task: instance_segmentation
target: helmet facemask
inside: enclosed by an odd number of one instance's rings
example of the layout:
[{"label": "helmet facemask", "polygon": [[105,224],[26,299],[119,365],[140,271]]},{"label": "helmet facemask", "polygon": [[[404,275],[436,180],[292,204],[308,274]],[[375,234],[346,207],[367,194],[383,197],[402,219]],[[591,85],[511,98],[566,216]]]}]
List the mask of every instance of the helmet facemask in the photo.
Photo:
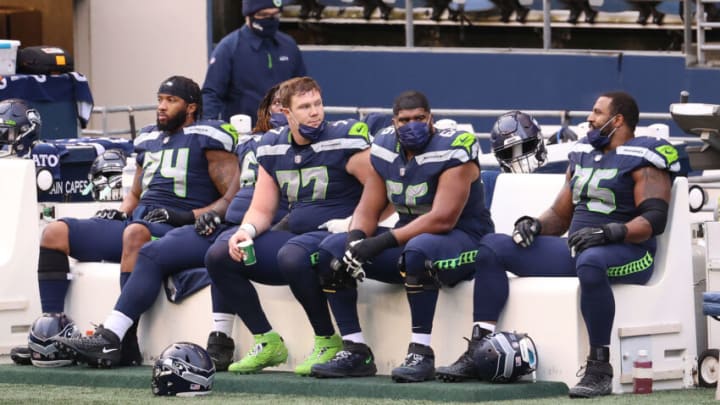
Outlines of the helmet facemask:
[{"label": "helmet facemask", "polygon": [[530,115],[517,111],[511,111],[499,117],[491,130],[491,144],[493,152],[500,166],[505,172],[520,173],[530,173],[547,162],[547,152],[539,124]]}]

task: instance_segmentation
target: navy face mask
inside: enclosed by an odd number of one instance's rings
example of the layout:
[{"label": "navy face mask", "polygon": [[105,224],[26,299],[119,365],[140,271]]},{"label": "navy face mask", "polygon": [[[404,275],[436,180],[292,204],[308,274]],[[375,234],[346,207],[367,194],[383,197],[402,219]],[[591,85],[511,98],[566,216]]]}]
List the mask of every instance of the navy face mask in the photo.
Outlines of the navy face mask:
[{"label": "navy face mask", "polygon": [[327,123],[324,119],[317,128],[309,126],[303,124],[299,124],[298,129],[299,132],[302,137],[312,142],[316,142],[324,131]]},{"label": "navy face mask", "polygon": [[250,26],[253,31],[259,36],[263,38],[271,38],[275,36],[279,29],[280,21],[278,18],[271,18],[257,19],[250,17]]},{"label": "navy face mask", "polygon": [[282,113],[271,113],[270,119],[269,120],[270,124],[273,128],[277,128],[288,124],[287,117]]},{"label": "navy face mask", "polygon": [[593,129],[587,132],[587,137],[590,143],[595,149],[600,150],[604,149],[610,142],[612,136],[617,129],[618,128],[613,128],[611,132],[607,135],[603,134],[604,129],[613,121],[616,115],[615,115],[598,129]]},{"label": "navy face mask", "polygon": [[430,129],[427,123],[416,121],[411,121],[406,124],[396,129],[398,140],[402,147],[408,151],[413,152],[419,152],[426,146],[429,141],[431,136]]}]

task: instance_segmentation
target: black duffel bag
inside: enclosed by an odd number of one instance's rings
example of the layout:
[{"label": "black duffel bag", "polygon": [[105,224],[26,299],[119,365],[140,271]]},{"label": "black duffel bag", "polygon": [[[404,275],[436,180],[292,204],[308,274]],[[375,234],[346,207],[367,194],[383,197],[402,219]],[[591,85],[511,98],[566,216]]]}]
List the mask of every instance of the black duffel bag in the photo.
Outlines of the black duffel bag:
[{"label": "black duffel bag", "polygon": [[72,57],[66,51],[61,48],[52,46],[34,46],[18,49],[16,73],[21,74],[58,74],[70,72],[74,70],[74,62]]}]

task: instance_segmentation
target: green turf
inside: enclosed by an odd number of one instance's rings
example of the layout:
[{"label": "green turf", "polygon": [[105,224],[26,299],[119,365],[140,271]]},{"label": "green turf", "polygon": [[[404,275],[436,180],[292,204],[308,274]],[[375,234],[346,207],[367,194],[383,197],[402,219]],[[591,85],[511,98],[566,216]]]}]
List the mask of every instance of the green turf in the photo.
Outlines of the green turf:
[{"label": "green turf", "polygon": [[[334,397],[378,398],[392,399],[452,401],[459,402],[495,401],[511,399],[525,399],[564,396],[567,392],[567,385],[556,382],[519,382],[512,384],[492,384],[480,382],[471,382],[452,384],[436,381],[417,384],[396,384],[387,376],[345,379],[318,379],[298,376],[285,372],[266,372],[253,375],[235,375],[227,373],[216,373],[214,391],[220,393],[243,392],[241,393]],[[18,384],[75,385],[86,387],[149,388],[151,372],[150,367],[123,368],[109,370],[98,370],[80,366],[72,367],[43,369],[30,366],[0,365],[0,382]]]},{"label": "green turf", "polygon": [[[331,398],[327,397],[290,395],[214,392],[209,396],[190,399],[175,399],[152,396],[149,386],[145,389],[133,388],[86,387],[47,385],[13,384],[0,383],[0,404],[22,404],[49,403],[55,405],[69,404],[70,405],[110,403],[155,404],[200,402],[204,404],[248,404],[337,405],[432,405],[439,403],[428,400],[363,398],[346,396]],[[639,405],[716,404],[714,397],[714,389],[692,389],[688,390],[655,392],[649,395],[616,395],[588,400],[572,400],[564,396],[504,401],[499,403],[503,405],[543,405],[570,404],[579,405],[590,404]],[[442,401],[444,405],[463,404],[449,401],[441,397],[434,397],[435,401]]]},{"label": "green turf", "polygon": [[[499,402],[503,405],[608,404],[618,405],[693,404],[714,404],[715,389],[695,389],[655,392],[649,395],[615,395],[589,400],[572,400],[567,397],[567,388],[564,384],[546,382],[505,384],[490,384],[475,382],[452,384],[429,382],[418,384],[395,384],[387,376],[367,378],[321,380],[280,372],[267,372],[255,375],[234,375],[218,372],[214,392],[206,397],[199,397],[192,400],[210,404],[240,403],[245,404],[267,404],[370,405],[404,405],[465,404],[469,402]],[[0,404],[49,403],[54,405],[67,404],[124,403],[142,404],[167,403],[172,399],[153,396],[150,389],[150,367],[98,370],[80,366],[52,369],[0,364]]]}]

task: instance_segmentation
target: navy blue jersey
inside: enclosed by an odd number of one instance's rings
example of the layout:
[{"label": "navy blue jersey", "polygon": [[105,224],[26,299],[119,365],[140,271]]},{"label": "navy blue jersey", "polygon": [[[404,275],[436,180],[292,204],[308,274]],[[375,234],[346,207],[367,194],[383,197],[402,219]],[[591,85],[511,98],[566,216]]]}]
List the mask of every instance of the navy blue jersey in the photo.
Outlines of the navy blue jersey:
[{"label": "navy blue jersey", "polygon": [[635,170],[649,166],[676,174],[680,169],[677,150],[666,141],[650,137],[637,137],[605,154],[589,145],[586,138],[578,142],[569,154],[569,168],[572,175],[571,182],[573,203],[575,207],[570,229],[570,234],[584,227],[597,226],[611,222],[625,223],[639,215],[634,196],[635,182],[631,176]]},{"label": "navy blue jersey", "polygon": [[221,197],[210,177],[208,161],[205,154],[206,150],[216,150],[234,152],[237,141],[237,134],[231,126],[220,121],[201,121],[181,129],[171,134],[160,130],[154,125],[143,128],[134,143],[138,163],[143,168],[140,204],[150,206],[155,205],[178,209],[186,211],[206,206]]},{"label": "navy blue jersey", "polygon": [[287,199],[290,206],[289,227],[291,232],[298,234],[317,230],[318,226],[330,219],[343,218],[351,215],[360,198],[362,186],[357,179],[346,171],[346,165],[351,156],[369,147],[368,127],[365,123],[350,119],[326,123],[326,128],[317,141],[309,145],[299,146],[292,141],[292,136],[288,127],[283,127],[271,130],[263,137],[257,149],[257,158],[259,163],[272,177],[281,191],[281,195]]},{"label": "navy blue jersey", "polygon": [[[400,217],[397,226],[401,226],[430,211],[436,194],[440,176],[444,171],[471,161],[477,163],[479,145],[474,135],[466,132],[451,130],[441,131],[432,136],[424,151],[408,160],[399,145],[394,127],[388,127],[375,136],[371,151],[371,161],[374,168],[385,181],[388,197]],[[494,231],[494,225],[484,202],[484,191],[480,177],[472,183],[468,200],[455,227],[477,237]]]},{"label": "navy blue jersey", "polygon": [[[262,138],[262,134],[254,134],[241,137],[238,142],[236,150],[240,167],[240,188],[229,205],[225,217],[226,222],[234,224],[240,224],[251,202],[257,177],[258,165],[256,154],[256,150],[258,142]],[[278,222],[283,216],[287,214],[287,200],[282,198],[273,223]]]}]

